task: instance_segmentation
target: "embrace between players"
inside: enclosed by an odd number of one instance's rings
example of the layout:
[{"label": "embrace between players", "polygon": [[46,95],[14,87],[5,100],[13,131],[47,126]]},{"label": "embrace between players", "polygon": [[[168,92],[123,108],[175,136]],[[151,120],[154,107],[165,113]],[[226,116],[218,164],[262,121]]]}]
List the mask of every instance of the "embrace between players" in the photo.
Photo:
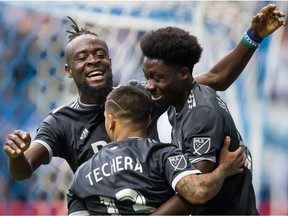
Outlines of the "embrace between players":
[{"label": "embrace between players", "polygon": [[[260,10],[252,20],[251,26],[236,47],[207,72],[196,77],[192,76],[193,68],[200,58],[202,49],[196,37],[177,27],[168,27],[149,32],[141,39],[140,46],[144,56],[142,67],[146,80],[145,84],[134,80],[126,86],[121,86],[113,89],[111,61],[107,43],[96,34],[80,27],[72,20],[74,32],[69,31],[70,38],[65,51],[65,69],[68,77],[73,78],[78,89],[79,98],[68,105],[52,110],[40,125],[36,135],[32,142],[29,133],[19,130],[8,135],[3,147],[8,157],[9,170],[15,178],[19,180],[29,178],[40,165],[50,163],[52,156],[65,159],[75,174],[67,194],[69,215],[139,214],[143,215],[152,214],[185,214],[202,215],[223,214],[240,215],[258,215],[252,181],[252,158],[237,129],[225,103],[214,90],[224,90],[232,84],[245,67],[262,40],[280,27],[287,24],[279,18],[286,16],[271,3]],[[172,144],[164,144],[159,141],[157,130],[157,119],[167,110],[172,130],[171,136]]]}]

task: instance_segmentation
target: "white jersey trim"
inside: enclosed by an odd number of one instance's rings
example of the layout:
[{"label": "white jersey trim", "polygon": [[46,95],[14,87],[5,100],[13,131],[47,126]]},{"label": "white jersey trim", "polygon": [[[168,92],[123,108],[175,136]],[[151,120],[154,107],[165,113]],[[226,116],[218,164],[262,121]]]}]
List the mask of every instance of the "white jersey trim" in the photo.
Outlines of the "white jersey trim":
[{"label": "white jersey trim", "polygon": [[88,211],[86,210],[80,210],[82,211],[78,211],[70,213],[69,216],[83,216],[90,215]]},{"label": "white jersey trim", "polygon": [[52,109],[52,113],[56,113],[56,112],[66,106],[63,106],[65,105],[61,106],[57,108],[56,107],[53,111]]},{"label": "white jersey trim", "polygon": [[49,164],[51,162],[53,154],[51,147],[45,142],[41,140],[35,140],[30,144],[33,145],[37,145],[38,143],[44,146],[47,150],[49,154],[49,156],[48,161],[44,161],[44,164]]},{"label": "white jersey trim", "polygon": [[200,161],[206,161],[204,160],[209,161],[210,161],[214,163],[216,163],[216,158],[217,157],[213,156],[209,158],[201,157],[191,160],[190,159],[190,163],[193,163],[191,164],[199,162]]},{"label": "white jersey trim", "polygon": [[185,171],[181,173],[177,176],[176,176],[172,182],[172,185],[171,185],[174,191],[175,191],[176,184],[181,180],[179,179],[181,179],[185,176],[193,174],[201,174],[201,172],[199,170],[195,169],[196,170]]}]

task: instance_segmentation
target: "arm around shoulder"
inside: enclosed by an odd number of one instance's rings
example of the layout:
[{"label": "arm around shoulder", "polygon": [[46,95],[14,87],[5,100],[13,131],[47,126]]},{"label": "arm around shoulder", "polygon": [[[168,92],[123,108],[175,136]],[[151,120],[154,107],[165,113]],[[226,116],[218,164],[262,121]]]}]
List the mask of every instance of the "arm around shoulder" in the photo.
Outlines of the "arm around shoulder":
[{"label": "arm around shoulder", "polygon": [[243,172],[244,158],[241,147],[239,147],[236,151],[232,152],[228,150],[230,143],[230,139],[226,138],[223,146],[221,150],[219,164],[217,168],[213,172],[206,174],[192,174],[185,176],[179,180],[176,186],[176,191],[188,201],[193,204],[203,204],[215,196],[220,190],[223,184],[226,177],[237,174]]}]

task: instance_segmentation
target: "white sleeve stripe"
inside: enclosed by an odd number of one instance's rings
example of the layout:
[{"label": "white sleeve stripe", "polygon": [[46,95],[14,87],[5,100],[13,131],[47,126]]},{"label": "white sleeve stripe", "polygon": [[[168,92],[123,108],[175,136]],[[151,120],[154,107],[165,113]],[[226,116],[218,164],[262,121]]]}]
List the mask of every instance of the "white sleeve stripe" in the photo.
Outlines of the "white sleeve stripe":
[{"label": "white sleeve stripe", "polygon": [[85,216],[90,215],[88,211],[86,210],[80,210],[82,211],[78,211],[70,213],[69,216]]},{"label": "white sleeve stripe", "polygon": [[216,163],[216,157],[212,156],[214,157],[206,158],[202,157],[194,159],[195,160],[190,160],[190,163],[193,163],[191,164],[196,163],[200,161],[206,161],[204,160],[209,161],[210,161],[214,163]]},{"label": "white sleeve stripe", "polygon": [[51,147],[45,142],[41,140],[32,140],[34,141],[30,144],[32,145],[36,145],[37,143],[41,144],[48,150],[49,156],[48,161],[46,161],[47,164],[51,162],[53,154]]},{"label": "white sleeve stripe", "polygon": [[180,180],[181,179],[185,176],[192,174],[201,174],[201,172],[199,170],[195,169],[196,170],[186,171],[185,171],[181,173],[173,179],[172,183],[172,187],[175,192],[176,183],[177,184]]}]

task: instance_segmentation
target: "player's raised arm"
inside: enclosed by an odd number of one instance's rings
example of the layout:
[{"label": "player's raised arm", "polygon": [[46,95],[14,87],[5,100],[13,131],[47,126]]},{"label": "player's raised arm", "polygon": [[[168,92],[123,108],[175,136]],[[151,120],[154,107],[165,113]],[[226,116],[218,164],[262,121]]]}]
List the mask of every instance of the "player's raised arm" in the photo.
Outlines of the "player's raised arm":
[{"label": "player's raised arm", "polygon": [[244,35],[238,45],[207,72],[199,75],[195,77],[196,81],[199,83],[208,85],[212,87],[216,90],[225,90],[234,82],[244,69],[248,63],[256,49],[264,38],[271,34],[279,28],[286,25],[286,21],[280,19],[286,16],[285,14],[277,9],[275,4],[269,4],[261,9],[252,19],[251,26]]}]

